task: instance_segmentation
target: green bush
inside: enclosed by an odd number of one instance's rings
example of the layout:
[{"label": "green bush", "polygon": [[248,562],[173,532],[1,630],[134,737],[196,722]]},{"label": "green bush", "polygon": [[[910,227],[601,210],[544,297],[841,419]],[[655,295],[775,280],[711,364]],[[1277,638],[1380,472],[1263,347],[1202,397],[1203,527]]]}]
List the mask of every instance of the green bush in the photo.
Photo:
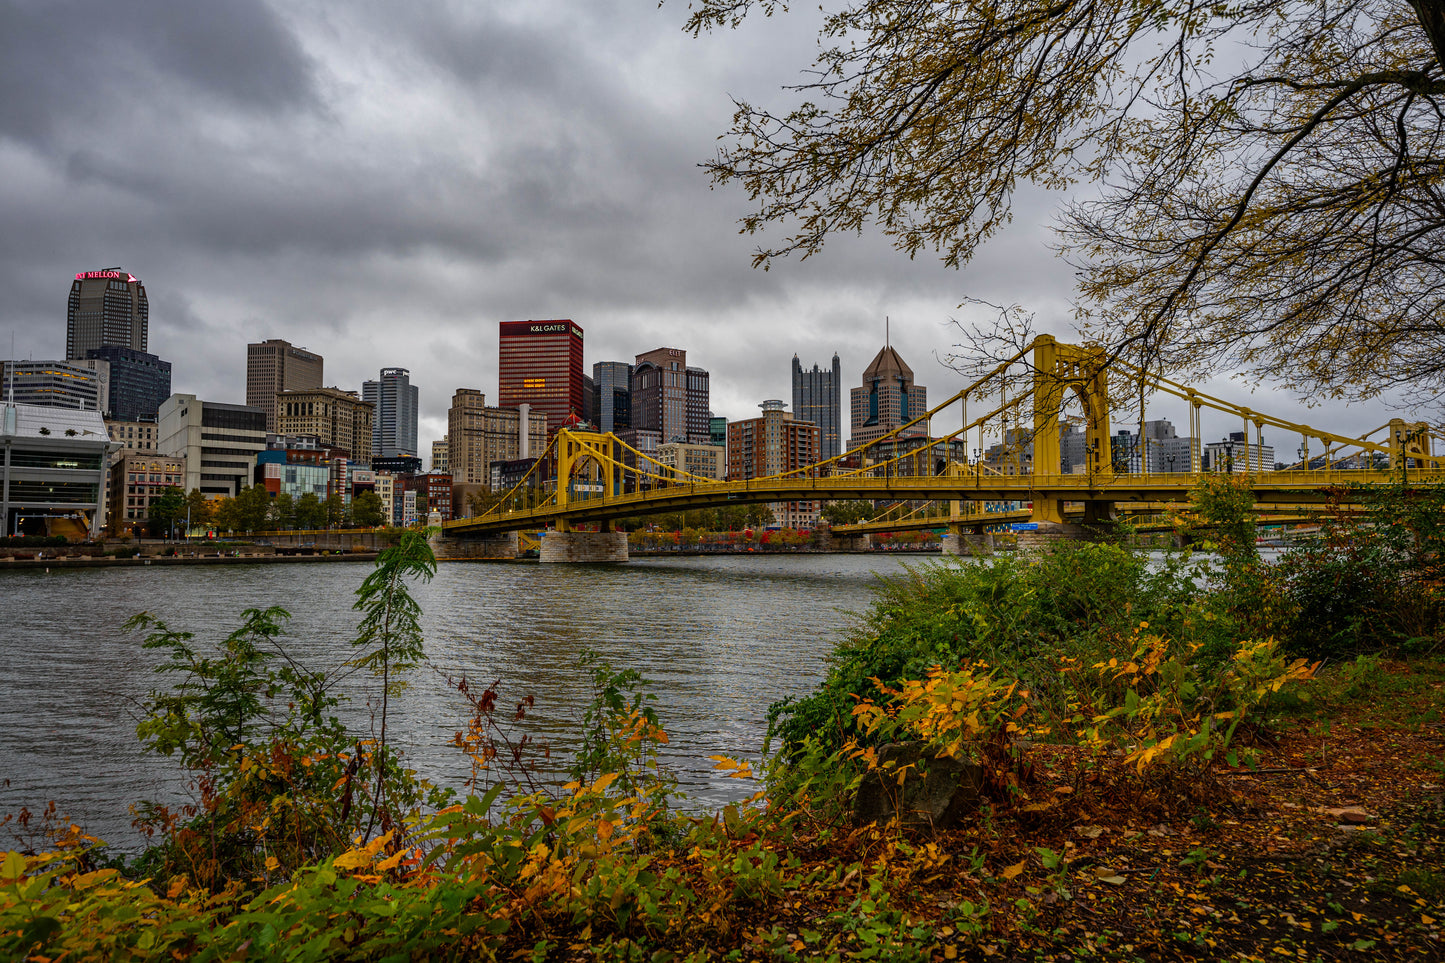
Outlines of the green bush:
[{"label": "green bush", "polygon": [[933,563],[909,568],[904,576],[884,580],[874,603],[832,655],[827,676],[817,692],[800,700],[783,700],[769,708],[771,735],[791,757],[810,735],[831,749],[860,734],[851,714],[859,699],[878,700],[879,684],[894,689],[904,679],[922,679],[935,664],[949,670],[971,660],[997,666],[1009,677],[1020,680],[1051,712],[1063,714],[1066,700],[1059,675],[1066,664],[1107,660],[1142,620],[1184,644],[1198,644],[1206,660],[1227,661],[1234,649],[1236,627],[1228,612],[1212,608],[1196,565],[1188,556],[1173,556],[1153,570],[1144,556],[1110,544],[1073,543],[1029,557],[1001,557],[960,565]]},{"label": "green bush", "polygon": [[33,548],[60,547],[69,544],[69,540],[64,536],[57,535],[55,536],[20,536],[0,538],[0,547]]},{"label": "green bush", "polygon": [[1266,575],[1273,589],[1285,602],[1276,630],[1294,654],[1313,659],[1342,660],[1359,655],[1400,650],[1424,653],[1440,645],[1445,613],[1445,488],[1416,486],[1407,492],[1399,487],[1347,493],[1346,498],[1369,505],[1371,513],[1362,520],[1340,513],[1325,517],[1318,538],[1287,551]]}]

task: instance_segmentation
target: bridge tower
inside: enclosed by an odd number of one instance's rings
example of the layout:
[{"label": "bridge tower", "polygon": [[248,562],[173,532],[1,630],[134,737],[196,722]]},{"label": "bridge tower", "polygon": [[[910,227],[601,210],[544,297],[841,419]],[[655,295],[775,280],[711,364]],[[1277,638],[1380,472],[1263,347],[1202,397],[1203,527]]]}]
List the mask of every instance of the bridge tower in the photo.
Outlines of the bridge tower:
[{"label": "bridge tower", "polygon": [[[1043,487],[1048,476],[1058,476],[1061,456],[1059,420],[1067,391],[1073,391],[1080,401],[1085,415],[1086,471],[1090,478],[1113,474],[1108,381],[1102,350],[1096,347],[1061,344],[1051,335],[1040,335],[1033,341],[1033,472],[1038,486]],[[1061,499],[1033,492],[1034,520],[1051,528],[1064,524]],[[1108,505],[1088,503],[1088,515],[1109,513]]]},{"label": "bridge tower", "polygon": [[1436,467],[1436,462],[1433,456],[1433,444],[1428,424],[1424,422],[1409,423],[1396,417],[1388,422],[1389,434],[1390,462],[1389,466],[1392,471],[1406,471],[1407,459],[1414,460],[1416,465],[1423,467],[1427,460],[1430,467]]},{"label": "bridge tower", "polygon": [[[619,493],[615,455],[617,440],[612,434],[560,429],[555,438],[557,465],[556,507],[563,510],[582,493],[603,495]],[[628,560],[627,533],[613,530],[611,522],[600,522],[596,532],[573,531],[566,519],[558,519],[555,530],[547,532],[540,543],[539,558],[541,562],[585,563],[590,562],[624,562]]]}]

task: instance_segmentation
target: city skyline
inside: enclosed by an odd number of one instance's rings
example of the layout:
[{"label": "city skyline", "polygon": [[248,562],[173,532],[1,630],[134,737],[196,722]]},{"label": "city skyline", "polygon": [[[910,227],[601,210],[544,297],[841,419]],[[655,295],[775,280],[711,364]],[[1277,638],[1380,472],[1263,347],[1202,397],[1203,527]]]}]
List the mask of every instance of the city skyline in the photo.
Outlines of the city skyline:
[{"label": "city skyline", "polygon": [[[411,10],[377,0],[337,10],[244,3],[213,11],[153,2],[139,5],[104,35],[73,31],[67,24],[108,13],[100,4],[70,3],[63,18],[39,8],[12,11],[0,60],[0,88],[11,106],[0,118],[4,250],[11,276],[0,309],[0,351],[21,359],[64,359],[59,290],[77,274],[117,264],[145,281],[150,302],[149,351],[173,362],[173,390],[236,402],[244,398],[244,369],[235,362],[249,343],[280,337],[327,357],[327,383],[354,390],[386,363],[408,367],[422,386],[418,447],[442,437],[452,390],[471,385],[498,397],[496,321],[568,316],[589,332],[585,363],[626,359],[657,344],[680,344],[711,374],[712,410],[733,419],[750,417],[759,397],[787,397],[786,359],[840,357],[849,384],[885,340],[883,317],[893,316],[891,340],[940,399],[964,384],[939,361],[961,340],[951,318],[987,321],[989,308],[959,306],[970,297],[1034,310],[1039,328],[1070,340],[1072,270],[1053,256],[1047,229],[1058,196],[1024,188],[1014,202],[1015,223],[959,272],[945,268],[926,250],[911,261],[873,233],[836,240],[810,260],[782,262],[766,273],[749,267],[758,239],[738,234],[737,222],[750,208],[740,188],[712,190],[698,164],[711,156],[739,98],[774,99],[812,49],[816,12],[801,11],[735,32],[693,38],[680,31],[686,5],[540,2],[512,10]],[[1318,423],[1320,412],[1227,382],[1211,386],[1220,395]],[[1356,434],[1386,421],[1391,412],[1378,405],[1327,409],[1334,425]]]}]

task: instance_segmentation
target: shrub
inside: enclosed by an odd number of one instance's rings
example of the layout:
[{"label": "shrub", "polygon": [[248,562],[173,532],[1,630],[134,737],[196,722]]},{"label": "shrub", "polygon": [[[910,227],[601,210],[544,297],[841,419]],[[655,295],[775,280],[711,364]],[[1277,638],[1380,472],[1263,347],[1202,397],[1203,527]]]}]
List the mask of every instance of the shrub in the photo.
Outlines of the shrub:
[{"label": "shrub", "polygon": [[[443,806],[449,797],[414,778],[384,746],[384,717],[381,740],[355,739],[333,715],[342,698],[332,690],[337,679],[307,667],[287,652],[280,640],[288,613],[275,607],[245,611],[242,625],[209,654],[196,649],[192,633],[176,631],[146,613],[136,617],[127,626],[149,632],[143,647],[166,652],[167,660],[156,670],[177,679],[169,689],[152,691],[136,731],[148,751],[178,758],[195,779],[199,800],[176,811],[151,801],[135,806],[138,825],[161,842],[142,856],[140,869],[151,874],[187,877],[215,891],[235,881],[266,881],[347,849],[353,836],[369,840],[373,826],[396,834],[423,804]],[[356,643],[362,652],[350,665],[374,671],[383,678],[383,695],[394,692],[400,673],[422,658],[416,606],[406,588],[405,577],[426,574],[431,561],[424,537],[409,532],[399,545],[382,553],[372,574],[358,590],[357,607],[364,611]]]},{"label": "shrub", "polygon": [[1293,653],[1309,658],[1336,660],[1397,649],[1425,652],[1438,646],[1445,621],[1445,487],[1417,487],[1407,491],[1395,488],[1341,492],[1339,500],[1365,503],[1372,511],[1363,520],[1339,511],[1326,512],[1317,538],[1288,550],[1269,574],[1272,589],[1288,605],[1275,627]]},{"label": "shrub", "polygon": [[811,735],[833,749],[862,733],[851,713],[859,699],[881,700],[885,689],[897,689],[904,679],[923,680],[934,665],[950,671],[975,660],[987,663],[1031,691],[1044,714],[1061,717],[1067,701],[1059,679],[1064,660],[1091,663],[1117,654],[1116,646],[1142,618],[1203,647],[1221,661],[1232,651],[1216,640],[1228,637],[1233,623],[1199,604],[1199,579],[1187,558],[1173,558],[1154,571],[1142,556],[1113,545],[1080,543],[1063,545],[1034,557],[1001,557],[958,565],[931,563],[909,568],[904,575],[883,581],[875,601],[831,657],[826,678],[816,693],[799,700],[784,700],[769,707],[770,730],[790,755]]},{"label": "shrub", "polygon": [[64,536],[57,535],[55,536],[16,536],[0,538],[0,547],[39,548],[67,546],[70,541]]}]

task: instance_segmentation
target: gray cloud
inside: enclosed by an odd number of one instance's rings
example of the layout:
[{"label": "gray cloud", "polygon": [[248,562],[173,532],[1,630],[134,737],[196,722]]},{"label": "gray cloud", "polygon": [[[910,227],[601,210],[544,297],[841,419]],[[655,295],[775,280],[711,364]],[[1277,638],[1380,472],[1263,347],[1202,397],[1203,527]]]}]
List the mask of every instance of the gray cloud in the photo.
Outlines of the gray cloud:
[{"label": "gray cloud", "polygon": [[0,135],[44,145],[77,128],[100,129],[146,115],[153,103],[171,101],[178,91],[219,111],[263,112],[303,108],[313,97],[310,62],[293,36],[269,7],[259,1],[197,4],[186,0],[153,0],[121,6],[87,0],[12,0],[0,6],[7,29],[0,33],[0,88],[8,94],[0,104]]},{"label": "gray cloud", "polygon": [[750,416],[765,397],[788,397],[790,360],[825,364],[837,350],[850,383],[881,346],[886,314],[896,344],[937,399],[958,388],[957,376],[935,359],[959,340],[949,322],[967,296],[1032,307],[1043,329],[1069,335],[1071,271],[1049,253],[1048,224],[1059,195],[1031,192],[1017,198],[1014,224],[962,271],[946,270],[926,254],[910,262],[876,235],[838,238],[818,257],[757,272],[748,265],[757,240],[736,233],[748,200],[735,186],[712,191],[698,163],[711,155],[738,98],[762,100],[796,77],[814,52],[815,11],[695,39],[680,33],[683,5],[611,0],[403,4],[388,0],[197,3],[150,0],[124,5],[9,0],[0,45],[0,250],[9,271],[0,306],[0,337],[14,331],[19,353],[39,358],[63,350],[65,296],[74,271],[119,264],[146,280],[152,303],[152,350],[174,362],[175,387],[224,401],[242,398],[246,342],[279,336],[323,353],[329,382],[356,389],[382,366],[407,366],[421,389],[424,444],[443,431],[449,396],[460,385],[495,393],[498,320],[569,316],[586,329],[587,361],[622,359],[663,344],[687,349],[690,361],[711,369],[715,410],[730,417]]}]

